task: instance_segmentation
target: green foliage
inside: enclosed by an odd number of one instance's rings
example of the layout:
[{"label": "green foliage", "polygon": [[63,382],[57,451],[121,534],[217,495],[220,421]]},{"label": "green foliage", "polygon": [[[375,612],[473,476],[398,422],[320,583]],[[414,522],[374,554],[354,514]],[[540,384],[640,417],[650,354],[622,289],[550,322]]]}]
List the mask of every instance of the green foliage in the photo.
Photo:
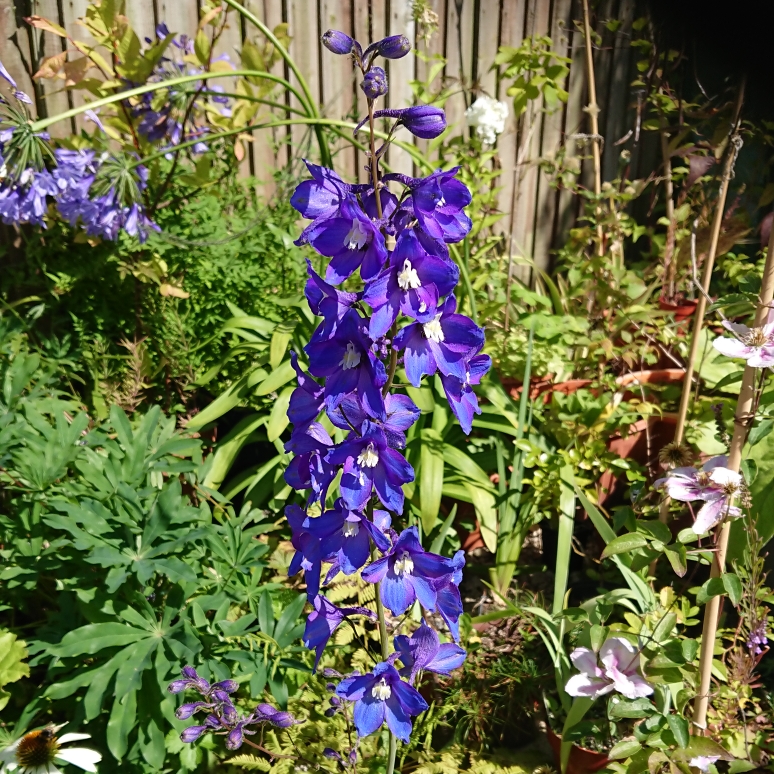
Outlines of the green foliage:
[{"label": "green foliage", "polygon": [[[265,513],[247,505],[238,516],[216,492],[202,485],[213,459],[202,462],[201,441],[175,429],[175,419],[164,417],[159,407],[131,418],[114,405],[108,421],[96,424],[61,387],[61,374],[26,347],[25,339],[5,332],[0,370],[3,387],[0,451],[4,514],[1,520],[5,621],[28,632],[31,671],[12,703],[19,731],[48,717],[67,717],[75,726],[88,721],[90,732],[126,770],[162,769],[173,750],[180,753],[180,767],[195,768],[190,748],[176,749],[168,729],[183,727],[174,717],[175,701],[164,689],[185,662],[196,665],[204,675],[222,678],[232,672],[256,701],[267,687],[280,705],[285,705],[306,671],[306,651],[297,643],[304,625],[298,622],[306,597],[263,578],[273,549],[268,534],[278,529]],[[5,682],[25,675],[24,668],[11,666]]]},{"label": "green foliage", "polygon": [[0,711],[6,706],[10,698],[10,693],[5,690],[5,686],[24,677],[28,677],[30,673],[29,666],[25,661],[28,656],[25,642],[18,639],[14,633],[4,630],[0,635]]}]

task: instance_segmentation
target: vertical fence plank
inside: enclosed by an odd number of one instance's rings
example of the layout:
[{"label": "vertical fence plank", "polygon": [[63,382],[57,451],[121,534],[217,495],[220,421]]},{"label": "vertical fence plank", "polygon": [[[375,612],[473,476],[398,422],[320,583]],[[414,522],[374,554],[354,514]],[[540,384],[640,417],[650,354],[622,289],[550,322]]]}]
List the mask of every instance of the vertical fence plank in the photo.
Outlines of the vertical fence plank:
[{"label": "vertical fence plank", "polygon": [[[289,15],[289,31],[291,36],[290,53],[309,86],[313,98],[319,105],[321,94],[319,64],[320,56],[318,14],[318,4],[309,0],[288,0]],[[318,154],[313,131],[310,127],[294,126],[291,131],[291,150],[295,168],[300,168],[300,159],[310,155],[316,159]],[[299,107],[298,99],[291,97],[291,106]]]},{"label": "vertical fence plank", "polygon": [[[26,26],[21,17],[23,13],[17,12],[15,0],[0,0],[0,59],[21,90],[33,97],[35,92],[31,77],[32,71],[30,47]],[[7,94],[5,81],[2,90]]]},{"label": "vertical fence plank", "polygon": [[[65,80],[41,80],[35,81],[35,100],[38,105],[37,114],[49,116],[67,110],[71,105],[71,100],[65,90]],[[34,39],[30,54],[30,74],[34,76],[44,59],[59,54],[67,49],[67,41],[59,36],[29,27],[29,37]],[[56,0],[37,0],[37,14],[63,26],[64,18],[60,13]],[[70,122],[59,122],[51,127],[51,136],[62,137],[71,133],[74,123]]]},{"label": "vertical fence plank", "polygon": [[[351,57],[335,55],[322,47],[321,52],[321,99],[323,115],[329,118],[337,119],[353,117],[355,109],[354,98],[355,94],[354,90],[360,82],[359,71],[354,67]],[[350,0],[320,0],[321,16],[320,34],[331,28],[351,35],[353,23]],[[333,144],[332,150],[335,154],[335,165],[338,172],[348,180],[355,181],[357,156],[353,145],[343,138]]]},{"label": "vertical fence plank", "polygon": [[475,57],[473,65],[473,74],[477,95],[482,93],[494,98],[496,91],[496,73],[492,68],[498,48],[498,39],[500,23],[500,4],[491,0],[481,0],[479,8],[476,27],[477,35],[475,45]]},{"label": "vertical fence plank", "polygon": [[[413,49],[415,42],[415,23],[413,17],[411,0],[391,0],[390,9],[388,35],[406,34],[412,44],[412,51],[401,59],[389,61],[389,82],[388,105],[392,108],[404,108],[412,103],[412,93],[410,82],[414,77],[415,65],[415,55]],[[409,175],[413,174],[413,163],[410,155],[407,151],[393,146],[388,151],[388,162],[393,171]],[[412,143],[414,137],[404,128],[400,128],[395,136],[402,141]]]},{"label": "vertical fence plank", "polygon": [[448,80],[456,82],[454,92],[446,102],[446,115],[448,124],[454,127],[453,135],[461,135],[465,132],[466,89],[469,88],[472,68],[472,44],[474,0],[447,0],[446,51],[447,62],[444,75]]},{"label": "vertical fence plank", "polygon": [[[427,0],[426,5],[429,17],[426,21],[433,20],[437,21],[437,27],[432,31],[422,23],[418,25],[415,31],[417,49],[422,56],[415,56],[415,78],[422,83],[426,82],[432,69],[438,58],[443,58],[446,44],[446,5],[445,0]],[[444,75],[442,71],[430,85],[430,89],[434,91],[440,91]],[[426,154],[429,141],[417,140],[416,144],[421,153]],[[420,171],[416,166],[413,173],[420,175]],[[426,31],[430,37],[420,37]]]},{"label": "vertical fence plank", "polygon": [[185,34],[189,36],[195,35],[199,20],[198,3],[194,0],[156,0],[158,12],[158,21],[166,23],[168,28],[171,33]]},{"label": "vertical fence plank", "polygon": [[[534,254],[539,266],[545,270],[550,265],[553,234],[558,214],[559,200],[558,193],[548,176],[541,171],[537,177],[537,187],[535,205]],[[563,141],[564,117],[564,105],[560,104],[557,108],[544,114],[539,153],[541,158],[551,158],[561,146]],[[571,3],[570,0],[554,0],[548,33],[553,42],[553,50],[559,56],[568,57],[568,38],[565,25]]]},{"label": "vertical fence plank", "polygon": [[[520,129],[524,122],[513,114],[513,100],[505,94],[510,83],[498,77],[496,84],[496,95],[498,99],[507,101],[510,113],[505,129],[498,139],[497,148],[502,166],[500,181],[499,210],[505,214],[498,224],[498,229],[505,235],[507,242],[506,251],[510,252],[512,246],[514,195],[517,171],[516,160],[518,156]],[[525,0],[515,2],[504,0],[501,6],[498,47],[519,47],[524,37]]]}]

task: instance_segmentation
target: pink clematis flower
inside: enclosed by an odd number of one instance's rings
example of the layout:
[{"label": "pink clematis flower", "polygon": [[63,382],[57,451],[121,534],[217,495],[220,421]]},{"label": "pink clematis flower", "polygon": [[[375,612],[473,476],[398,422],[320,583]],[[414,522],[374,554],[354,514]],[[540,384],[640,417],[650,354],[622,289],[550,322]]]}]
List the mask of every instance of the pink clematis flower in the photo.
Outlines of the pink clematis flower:
[{"label": "pink clematis flower", "polygon": [[722,354],[732,358],[740,358],[746,360],[748,366],[756,368],[764,368],[774,366],[774,322],[769,322],[761,327],[750,328],[742,324],[725,321],[722,323],[726,329],[733,332],[737,338],[729,338],[719,337],[713,341],[714,348]]},{"label": "pink clematis flower", "polygon": [[593,698],[615,691],[630,699],[647,696],[653,693],[653,687],[639,674],[639,652],[632,643],[621,637],[611,637],[606,640],[597,654],[585,647],[576,648],[569,656],[575,667],[579,669],[579,674],[571,676],[564,689],[569,695]]},{"label": "pink clematis flower", "polygon": [[699,471],[692,467],[676,468],[668,472],[666,477],[655,482],[655,488],[664,488],[668,496],[676,500],[686,502],[701,500],[705,503],[697,513],[692,529],[695,534],[702,535],[711,529],[726,516],[737,517],[741,515],[740,509],[730,503],[743,484],[741,475],[725,467],[728,459],[725,455],[710,458]]}]

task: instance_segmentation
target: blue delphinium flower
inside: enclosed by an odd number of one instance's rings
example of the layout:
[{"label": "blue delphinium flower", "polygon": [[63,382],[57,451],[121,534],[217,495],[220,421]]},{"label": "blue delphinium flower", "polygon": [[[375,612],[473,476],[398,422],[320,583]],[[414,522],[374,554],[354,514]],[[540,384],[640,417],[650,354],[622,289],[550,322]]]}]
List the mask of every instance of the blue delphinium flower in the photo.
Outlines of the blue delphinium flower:
[{"label": "blue delphinium flower", "polygon": [[[359,571],[364,581],[377,584],[379,601],[395,616],[404,614],[417,600],[424,610],[438,614],[457,643],[462,605],[459,587],[466,558],[461,550],[452,559],[423,550],[416,527],[393,531],[404,509],[404,485],[414,480],[414,471],[401,450],[406,448],[407,432],[419,418],[420,410],[402,389],[421,386],[423,376],[439,375],[450,405],[464,432],[469,433],[479,408],[473,389],[492,365],[489,356],[482,354],[484,331],[456,309],[455,289],[460,271],[450,259],[448,244],[462,240],[472,227],[464,209],[470,202],[470,192],[456,177],[458,170],[438,171],[423,179],[387,174],[379,181],[378,162],[389,141],[368,159],[370,183],[354,185],[344,182],[334,171],[306,162],[312,179],[299,183],[291,204],[310,221],[297,242],[330,259],[322,278],[308,264],[307,299],[319,322],[305,349],[309,372],[302,370],[294,353],[290,359],[299,379],[288,410],[294,428],[285,449],[295,455],[284,477],[294,488],[311,490],[306,511],[295,504],[286,509],[296,551],[289,571],[304,570],[308,597],[313,606],[304,634],[305,645],[315,651],[315,669],[333,632],[347,616],[367,612],[359,608],[338,608],[320,592],[340,573],[352,575]],[[406,742],[411,732],[411,718],[428,707],[412,686],[421,670],[447,674],[462,664],[466,654],[459,645],[442,642],[425,621],[411,637],[398,635],[394,652],[367,674],[354,673],[340,682],[327,714],[344,711],[342,699],[354,702],[354,722],[359,736],[371,735],[386,721],[393,735]],[[392,60],[406,54],[411,46],[401,35],[383,39],[365,49],[345,33],[328,31],[322,43],[336,54],[349,56],[363,74],[362,86],[372,116],[394,119],[393,130],[402,125],[422,139],[436,137],[447,127],[443,109],[426,105],[374,111],[374,102],[386,93],[386,74],[372,64],[378,55]],[[342,754],[330,749],[325,755],[343,763]],[[336,480],[338,492],[327,494]]]},{"label": "blue delphinium flower", "polygon": [[467,654],[464,649],[452,643],[441,643],[438,634],[423,621],[421,625],[410,637],[403,635],[397,636],[394,641],[396,651],[395,656],[400,659],[403,666],[399,673],[413,684],[418,673],[422,671],[430,671],[440,674],[449,675],[451,671],[458,668],[463,664]]},{"label": "blue delphinium flower", "polygon": [[354,710],[354,723],[359,737],[365,737],[377,731],[386,720],[389,729],[395,736],[403,741],[408,743],[412,728],[411,717],[419,714],[427,709],[428,705],[415,688],[403,681],[397,671],[392,665],[383,662],[376,665],[371,673],[347,678],[340,683],[337,690],[339,696],[355,703]]}]

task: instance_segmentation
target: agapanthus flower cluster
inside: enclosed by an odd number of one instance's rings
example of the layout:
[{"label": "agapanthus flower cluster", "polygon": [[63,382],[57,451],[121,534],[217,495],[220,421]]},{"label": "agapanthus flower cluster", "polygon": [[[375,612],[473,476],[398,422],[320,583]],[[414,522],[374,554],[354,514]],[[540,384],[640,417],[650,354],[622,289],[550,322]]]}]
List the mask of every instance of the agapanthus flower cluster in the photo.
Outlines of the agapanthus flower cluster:
[{"label": "agapanthus flower cluster", "polygon": [[768,647],[767,627],[768,621],[766,615],[763,618],[759,619],[751,629],[748,636],[747,646],[753,656],[760,656]]},{"label": "agapanthus flower cluster", "polygon": [[[114,241],[122,230],[144,242],[150,230],[158,230],[158,226],[148,217],[142,198],[147,182],[147,169],[130,156],[98,155],[91,149],[71,150],[61,148],[53,151],[48,133],[34,131],[25,106],[29,101],[16,88],[16,83],[0,63],[0,75],[12,86],[18,107],[0,96],[0,220],[7,224],[31,224],[45,228],[50,203],[54,202],[61,215],[73,226],[82,225],[89,234]],[[92,120],[101,126],[99,118],[92,113]]]},{"label": "agapanthus flower cluster", "polygon": [[[207,145],[202,138],[210,131],[208,123],[200,121],[209,106],[225,117],[231,116],[230,99],[223,94],[223,87],[202,82],[191,82],[182,87],[170,88],[143,94],[131,108],[132,115],[139,120],[138,129],[142,135],[152,142],[166,141],[171,147],[188,141],[201,140],[192,146],[194,154],[207,151]],[[190,64],[190,58],[194,53],[194,40],[185,34],[170,39],[169,46],[150,76],[147,82],[162,84],[166,81],[185,75],[197,75],[204,72],[204,68]],[[156,43],[170,38],[170,31],[164,22],[156,26]],[[222,54],[215,59],[228,61],[228,55]],[[139,84],[127,83],[128,89]],[[146,37],[146,43],[155,42]]]},{"label": "agapanthus flower cluster", "polygon": [[[294,455],[284,477],[294,489],[307,491],[306,509],[293,504],[286,509],[295,550],[289,573],[303,572],[311,610],[303,641],[316,652],[315,669],[335,628],[350,616],[374,617],[367,608],[339,608],[325,597],[322,589],[340,572],[378,585],[381,603],[396,617],[418,604],[427,621],[443,620],[457,642],[462,604],[459,589],[465,562],[463,551],[450,558],[424,550],[417,526],[399,528],[404,509],[404,485],[414,480],[414,471],[403,453],[407,431],[419,417],[419,409],[405,393],[405,383],[418,387],[424,377],[439,376],[451,408],[466,433],[470,432],[475,414],[480,411],[473,389],[492,364],[482,352],[485,332],[457,310],[454,289],[460,276],[447,245],[464,239],[472,225],[463,209],[471,202],[470,192],[456,177],[457,169],[436,171],[423,179],[388,173],[379,180],[370,166],[371,184],[347,184],[332,170],[307,162],[311,178],[298,185],[291,199],[293,206],[310,221],[298,240],[330,260],[322,277],[309,264],[306,295],[312,311],[322,319],[305,349],[309,371],[301,368],[296,352],[291,359],[299,380],[287,411],[294,428],[285,449]],[[386,723],[396,738],[408,741],[414,717],[428,707],[414,686],[420,671],[448,672],[462,664],[466,652],[456,644],[444,643],[425,621],[415,633],[396,637],[394,652],[366,674],[351,674],[336,687],[334,713],[342,700],[354,703],[353,718],[359,736],[367,736]],[[363,88],[374,116],[395,119],[391,133],[401,124],[420,137],[436,137],[446,128],[442,109],[421,105],[401,110],[373,111],[373,100],[387,92],[385,72],[372,64],[377,56],[397,58],[409,51],[408,40],[398,35],[364,48],[343,33],[329,30],[322,42],[334,53],[351,56],[363,74]],[[325,426],[344,431],[343,441],[335,443]],[[383,146],[368,163],[377,166]]]},{"label": "agapanthus flower cluster", "polygon": [[242,713],[234,706],[231,696],[238,688],[238,682],[229,679],[211,684],[199,675],[193,667],[187,666],[182,669],[183,677],[169,684],[168,691],[175,694],[191,689],[200,695],[201,700],[181,705],[176,711],[176,717],[181,720],[186,720],[199,713],[207,714],[202,723],[190,726],[181,733],[181,740],[186,743],[192,743],[207,733],[226,735],[226,747],[230,750],[240,749],[245,740],[245,736],[255,735],[258,731],[253,727],[267,724],[283,730],[299,723],[290,713],[279,710],[267,704],[261,703],[249,714]]},{"label": "agapanthus flower cluster", "polygon": [[564,688],[570,696],[594,698],[616,691],[629,699],[639,698],[652,694],[654,689],[639,672],[640,652],[633,644],[623,637],[611,637],[605,640],[598,653],[584,647],[576,648],[570,655],[570,659],[579,672],[571,677]]},{"label": "agapanthus flower cluster", "polygon": [[736,518],[741,516],[741,510],[733,504],[734,498],[740,494],[743,484],[743,480],[740,474],[726,467],[728,460],[724,454],[710,459],[699,469],[692,467],[679,467],[668,471],[666,477],[658,480],[653,484],[657,488],[662,488],[670,498],[683,502],[700,501],[704,503],[696,514],[692,528],[693,532],[698,535],[703,535],[725,518]]}]

